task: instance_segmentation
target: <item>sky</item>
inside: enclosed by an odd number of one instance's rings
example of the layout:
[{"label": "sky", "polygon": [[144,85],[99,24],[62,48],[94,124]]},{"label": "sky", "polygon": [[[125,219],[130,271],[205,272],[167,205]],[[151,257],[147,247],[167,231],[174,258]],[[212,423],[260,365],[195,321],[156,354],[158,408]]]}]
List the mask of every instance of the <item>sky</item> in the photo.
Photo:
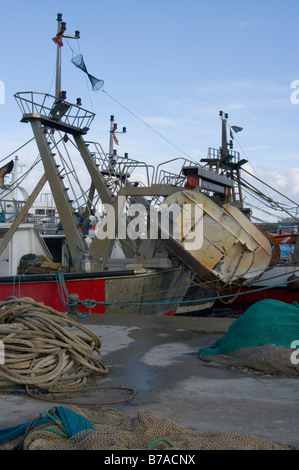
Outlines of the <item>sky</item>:
[{"label": "sky", "polygon": [[[1,46],[0,89],[0,161],[32,137],[31,125],[20,122],[21,114],[13,95],[22,91],[34,91],[55,94],[55,69],[56,47],[52,40],[57,31],[57,13],[62,13],[69,36],[80,30],[80,40],[65,40],[62,49],[62,88],[67,91],[68,100],[74,102],[80,95],[83,107],[97,114],[87,138],[99,142],[108,152],[110,115],[114,115],[119,129],[125,126],[128,133],[119,136],[118,153],[154,165],[179,157],[185,157],[197,162],[206,157],[209,147],[219,148],[221,141],[220,109],[229,114],[228,124],[240,126],[244,129],[234,137],[234,148],[248,161],[245,168],[290,199],[284,201],[279,194],[267,189],[275,201],[281,201],[294,208],[299,202],[299,81],[298,0],[252,0],[246,3],[235,0],[138,0],[90,1],[65,0],[47,2],[15,0],[1,6],[0,32]],[[83,55],[88,72],[105,82],[101,90],[93,91],[86,75],[71,63],[71,59],[79,53]],[[264,209],[257,216],[271,220],[288,215],[261,205],[248,194],[245,201]],[[36,157],[35,148],[23,152],[24,163],[30,165]]]}]

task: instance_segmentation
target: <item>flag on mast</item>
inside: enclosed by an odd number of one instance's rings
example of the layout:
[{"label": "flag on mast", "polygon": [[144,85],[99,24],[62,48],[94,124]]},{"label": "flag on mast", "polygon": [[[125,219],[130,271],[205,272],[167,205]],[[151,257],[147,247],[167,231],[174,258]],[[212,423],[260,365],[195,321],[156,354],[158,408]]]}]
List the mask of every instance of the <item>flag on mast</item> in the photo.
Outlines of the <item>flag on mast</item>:
[{"label": "flag on mast", "polygon": [[231,130],[232,128],[234,132],[237,133],[242,131],[244,129],[241,127],[235,126],[231,126]]},{"label": "flag on mast", "polygon": [[233,136],[232,130],[236,133],[240,132],[244,129],[242,127],[236,126],[231,126],[230,129],[230,135],[231,139],[234,139],[234,134]]},{"label": "flag on mast", "polygon": [[63,35],[63,32],[58,34],[53,38],[52,37],[53,42],[59,46],[60,47],[64,46],[63,45],[62,39]]},{"label": "flag on mast", "polygon": [[117,139],[115,134],[113,131],[113,139],[116,145],[119,145],[118,139]]},{"label": "flag on mast", "polygon": [[113,139],[116,145],[120,145],[119,144],[118,140],[115,134],[117,128],[117,124],[114,124],[113,131],[112,130],[113,134]]}]

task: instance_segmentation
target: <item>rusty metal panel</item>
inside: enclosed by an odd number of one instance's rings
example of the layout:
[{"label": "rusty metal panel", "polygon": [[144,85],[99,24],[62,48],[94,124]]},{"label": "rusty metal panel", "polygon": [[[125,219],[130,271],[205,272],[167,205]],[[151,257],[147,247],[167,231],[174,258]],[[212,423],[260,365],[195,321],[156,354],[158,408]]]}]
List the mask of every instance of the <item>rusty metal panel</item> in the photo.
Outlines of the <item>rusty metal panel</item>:
[{"label": "rusty metal panel", "polygon": [[[174,194],[165,199],[164,203],[167,207],[173,204],[178,204],[183,208],[184,204],[201,205],[203,210],[202,221],[203,235],[202,246],[194,250],[187,250],[185,233],[181,234],[181,238],[175,239],[170,233],[168,239],[165,234],[164,239],[162,238],[164,227],[159,225],[160,234],[162,241],[169,250],[173,253],[196,274],[206,280],[218,280],[224,283],[234,282],[243,279],[253,264],[256,245],[251,236],[241,224],[203,194],[195,191],[189,191],[185,190]],[[182,216],[173,219],[173,226],[177,228],[182,228]]]},{"label": "rusty metal panel", "polygon": [[240,211],[237,207],[230,204],[224,204],[223,209],[229,213],[233,218],[239,222],[242,226],[251,236],[253,240],[255,247],[254,249],[255,253],[254,260],[250,270],[244,275],[245,279],[254,278],[261,275],[264,271],[268,269],[271,261],[272,255],[271,245],[266,237],[248,218],[245,214]]},{"label": "rusty metal panel", "polygon": [[280,259],[281,252],[280,247],[276,239],[273,237],[268,233],[259,228],[259,229],[264,235],[268,240],[270,244],[271,248],[271,261],[270,261],[268,269],[272,269],[277,264]]}]

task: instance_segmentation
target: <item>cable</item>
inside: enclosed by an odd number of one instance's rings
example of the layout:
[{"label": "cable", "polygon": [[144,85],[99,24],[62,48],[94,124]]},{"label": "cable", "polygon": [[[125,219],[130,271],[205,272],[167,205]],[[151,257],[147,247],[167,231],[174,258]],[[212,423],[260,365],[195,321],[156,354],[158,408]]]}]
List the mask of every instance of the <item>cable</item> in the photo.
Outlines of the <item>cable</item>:
[{"label": "cable", "polygon": [[186,156],[191,160],[198,165],[198,162],[185,152],[169,140],[153,128],[147,123],[126,107],[104,90],[100,90],[104,93],[119,105],[147,127],[172,146],[178,150]]},{"label": "cable", "polygon": [[32,138],[28,141],[13,152],[7,156],[0,160],[0,164],[1,163],[5,160],[13,155],[24,147],[32,141],[35,140],[35,137]]}]

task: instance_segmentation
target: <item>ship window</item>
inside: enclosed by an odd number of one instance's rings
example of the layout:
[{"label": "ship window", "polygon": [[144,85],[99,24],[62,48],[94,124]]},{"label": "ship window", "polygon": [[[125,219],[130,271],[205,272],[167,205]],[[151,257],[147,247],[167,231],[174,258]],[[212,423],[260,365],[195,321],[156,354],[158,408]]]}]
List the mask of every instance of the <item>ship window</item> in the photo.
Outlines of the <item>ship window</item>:
[{"label": "ship window", "polygon": [[36,209],[35,212],[36,215],[44,215],[45,214],[45,210],[43,209]]},{"label": "ship window", "polygon": [[47,209],[46,211],[46,215],[51,216],[55,216],[55,209]]}]

